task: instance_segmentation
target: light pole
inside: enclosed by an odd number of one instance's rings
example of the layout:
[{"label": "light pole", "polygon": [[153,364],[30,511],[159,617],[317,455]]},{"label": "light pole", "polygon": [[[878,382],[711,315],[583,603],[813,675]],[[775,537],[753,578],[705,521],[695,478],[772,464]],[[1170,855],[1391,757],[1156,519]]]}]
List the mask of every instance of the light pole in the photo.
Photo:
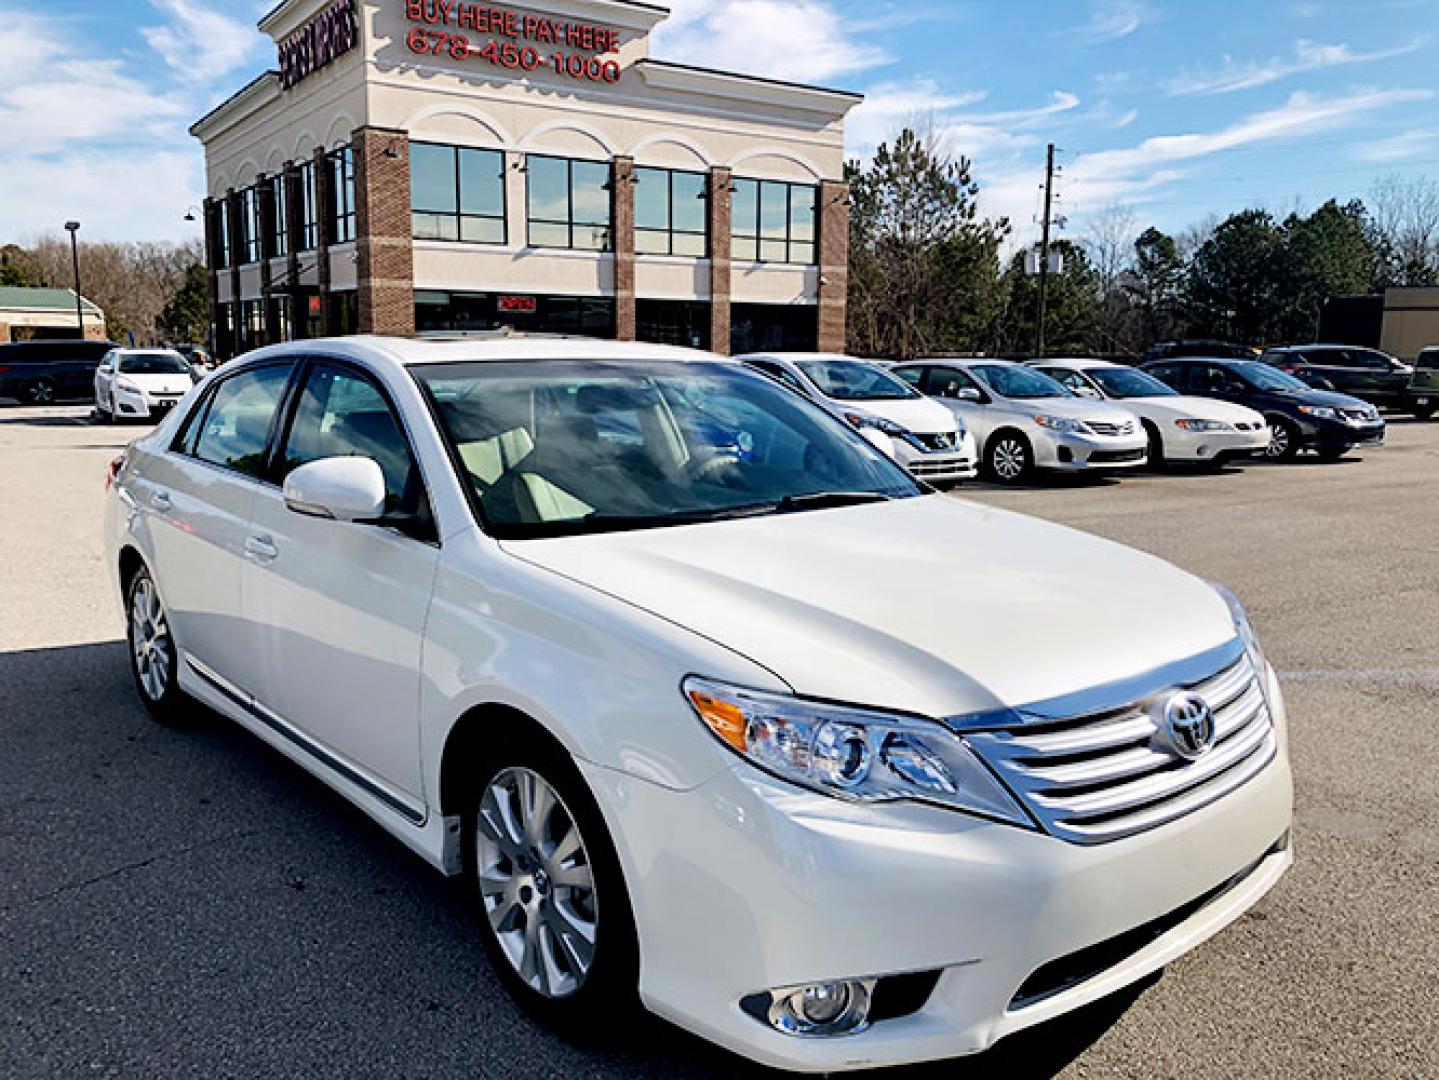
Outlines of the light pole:
[{"label": "light pole", "polygon": [[64,227],[70,234],[72,250],[72,261],[74,276],[74,286],[77,320],[79,338],[84,340],[85,334],[81,290],[77,234],[81,226],[79,221],[67,221]]}]

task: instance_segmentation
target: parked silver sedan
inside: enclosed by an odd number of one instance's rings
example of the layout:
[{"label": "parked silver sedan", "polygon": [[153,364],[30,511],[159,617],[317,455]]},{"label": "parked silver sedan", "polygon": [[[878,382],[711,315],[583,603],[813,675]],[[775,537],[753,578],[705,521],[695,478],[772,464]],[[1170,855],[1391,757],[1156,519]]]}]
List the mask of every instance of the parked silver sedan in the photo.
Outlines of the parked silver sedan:
[{"label": "parked silver sedan", "polygon": [[1079,398],[1053,379],[1020,363],[988,359],[938,359],[915,361],[894,366],[893,373],[948,407],[970,429],[978,443],[980,459],[989,477],[1003,484],[1028,481],[1037,469],[1075,471],[1123,469],[1143,466],[1147,460],[1148,438],[1138,418],[1126,408]]}]

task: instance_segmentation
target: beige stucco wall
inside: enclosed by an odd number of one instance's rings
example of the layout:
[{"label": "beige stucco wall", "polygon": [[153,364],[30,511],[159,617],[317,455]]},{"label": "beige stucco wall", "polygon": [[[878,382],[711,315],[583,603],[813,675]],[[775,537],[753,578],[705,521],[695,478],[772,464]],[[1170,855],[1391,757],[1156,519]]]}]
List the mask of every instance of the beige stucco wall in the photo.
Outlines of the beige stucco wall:
[{"label": "beige stucco wall", "polygon": [[1380,348],[1385,352],[1405,361],[1412,361],[1423,348],[1439,344],[1439,288],[1413,288],[1409,289],[1389,289],[1385,295],[1385,310]]}]

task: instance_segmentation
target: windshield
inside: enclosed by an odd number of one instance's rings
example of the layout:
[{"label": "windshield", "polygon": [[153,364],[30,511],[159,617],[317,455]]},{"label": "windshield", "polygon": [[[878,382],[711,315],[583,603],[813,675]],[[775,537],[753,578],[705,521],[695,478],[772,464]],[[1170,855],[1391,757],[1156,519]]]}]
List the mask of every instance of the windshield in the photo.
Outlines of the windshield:
[{"label": "windshield", "polygon": [[1147,373],[1127,368],[1087,368],[1085,374],[1098,384],[1109,397],[1119,399],[1149,397],[1178,396],[1176,391]]},{"label": "windshield", "polygon": [[1231,369],[1256,388],[1269,391],[1308,390],[1309,386],[1301,380],[1285,372],[1256,361],[1239,361],[1229,365]]},{"label": "windshield", "polygon": [[118,360],[117,371],[124,374],[141,375],[170,374],[190,374],[192,369],[189,363],[179,354],[168,352],[148,352],[122,355]]},{"label": "windshield", "polygon": [[824,395],[832,399],[846,401],[869,400],[897,400],[922,397],[917,391],[885,370],[866,362],[855,360],[810,360],[798,362],[799,367]]},{"label": "windshield", "polygon": [[1003,397],[1019,400],[1075,396],[1062,385],[1050,377],[1032,369],[1015,365],[985,364],[971,366],[969,370],[980,378],[997,394]]},{"label": "windshield", "polygon": [[429,393],[456,460],[492,536],[526,538],[665,526],[916,496],[924,491],[897,465],[835,418],[769,378],[734,364],[700,362],[555,360],[523,363],[489,362],[419,366],[412,370]]}]

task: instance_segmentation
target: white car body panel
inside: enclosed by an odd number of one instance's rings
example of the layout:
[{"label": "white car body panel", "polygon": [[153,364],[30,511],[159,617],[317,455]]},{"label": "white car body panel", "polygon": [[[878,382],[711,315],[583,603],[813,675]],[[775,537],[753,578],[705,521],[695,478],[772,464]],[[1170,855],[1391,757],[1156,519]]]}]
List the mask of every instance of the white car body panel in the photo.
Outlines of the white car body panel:
[{"label": "white car body panel", "polygon": [[[1269,444],[1270,434],[1265,417],[1259,412],[1240,405],[1211,398],[1183,395],[1124,398],[1118,404],[1154,425],[1160,433],[1166,460],[1186,462],[1206,462],[1230,456],[1248,456],[1262,454]],[[1084,374],[1096,368],[1120,366],[1108,362],[1084,360],[1046,360],[1033,366],[1056,376],[1059,371],[1070,371]],[[1235,427],[1232,431],[1186,431],[1174,423],[1182,419],[1208,420],[1225,423]],[[1104,395],[1104,388],[1086,376],[1086,383],[1094,392]]]},{"label": "white car body panel", "polygon": [[[1150,556],[1034,520],[933,495],[890,503],[628,533],[498,542],[477,525],[443,442],[405,363],[466,359],[714,357],[630,344],[542,341],[438,344],[358,338],[269,348],[258,356],[333,355],[364,365],[394,398],[425,476],[440,543],[432,546],[380,527],[302,517],[282,508],[276,488],[183,458],[169,450],[183,416],[172,416],[133,445],[105,504],[108,566],[118,592],[122,559],[140,558],[153,572],[181,654],[180,686],[326,781],[443,873],[458,873],[459,811],[445,754],[462,717],[502,726],[522,712],[572,753],[610,829],[633,905],[641,955],[639,994],[650,1009],[755,1060],[812,1073],[921,1061],[982,1050],[1003,1035],[1065,1012],[1145,976],[1236,919],[1272,886],[1293,858],[1285,843],[1293,803],[1283,703],[1271,670],[1263,674],[1279,750],[1245,785],[1167,824],[1095,846],[920,803],[859,805],[785,784],[726,750],[691,713],[679,689],[688,674],[777,694],[791,691],[936,717],[1028,704],[1143,675],[1236,639],[1228,607],[1209,586]],[[741,1010],[740,997],[774,986],[922,970],[938,971],[936,988],[920,1010],[846,1038],[800,1039],[780,1034]],[[1018,985],[1039,966],[1177,910],[1252,866],[1243,881],[1091,979],[1024,1008],[1009,1007]],[[246,558],[246,542],[260,532],[273,540],[274,559]]]},{"label": "white car body panel", "polygon": [[[193,388],[194,380],[189,373],[191,368],[181,355],[167,350],[145,349],[132,350],[119,348],[110,351],[97,369],[94,378],[95,408],[116,418],[148,419],[156,415],[163,415],[176,406]],[[186,371],[177,373],[133,374],[114,368],[127,354],[138,353],[166,352],[185,365]]]}]

